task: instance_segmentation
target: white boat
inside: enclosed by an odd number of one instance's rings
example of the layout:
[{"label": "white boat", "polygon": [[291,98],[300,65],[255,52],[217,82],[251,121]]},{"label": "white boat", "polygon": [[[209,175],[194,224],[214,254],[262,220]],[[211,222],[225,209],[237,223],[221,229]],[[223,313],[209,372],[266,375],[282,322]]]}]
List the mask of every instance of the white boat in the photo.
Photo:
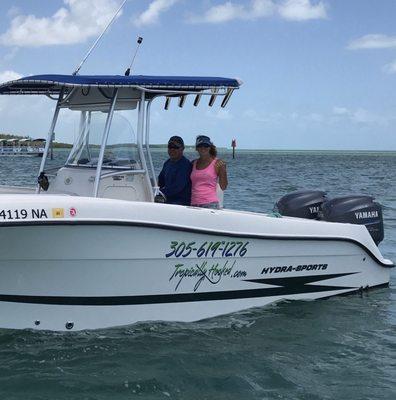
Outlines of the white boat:
[{"label": "white boat", "polygon": [[[194,96],[194,105],[207,95],[211,106],[218,96],[223,107],[240,84],[236,79],[189,77],[101,76],[43,75],[24,78],[0,85],[0,94],[42,94],[55,99],[57,103],[49,131],[39,173],[40,184],[35,188],[0,187],[0,327],[60,330],[75,330],[103,328],[150,320],[193,321],[261,306],[281,300],[316,299],[388,285],[393,263],[383,257],[365,225],[338,223],[221,209],[217,210],[154,203],[154,196],[159,193],[149,147],[150,109],[153,101],[165,97],[166,108],[172,98],[182,107],[187,96]],[[45,167],[59,113],[64,107],[80,114],[80,130],[65,165],[52,170]],[[136,142],[130,129],[134,121],[137,127]]]},{"label": "white boat", "polygon": [[44,153],[45,145],[45,139],[37,138],[39,139],[22,138],[24,139],[15,138],[10,139],[0,139],[0,156],[21,156],[42,157]]}]

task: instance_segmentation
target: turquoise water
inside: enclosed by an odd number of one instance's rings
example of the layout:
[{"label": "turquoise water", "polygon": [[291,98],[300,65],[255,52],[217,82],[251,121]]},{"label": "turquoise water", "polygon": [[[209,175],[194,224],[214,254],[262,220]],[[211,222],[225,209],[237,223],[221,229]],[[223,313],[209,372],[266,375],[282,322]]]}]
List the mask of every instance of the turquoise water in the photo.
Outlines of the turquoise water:
[{"label": "turquoise water", "polygon": [[[354,295],[313,302],[287,302],[194,323],[142,323],[120,328],[76,333],[61,333],[0,330],[0,397],[6,399],[308,399],[396,399],[396,274],[393,270],[390,288],[372,291],[362,296]],[[276,152],[256,152],[238,152],[236,159],[232,161],[230,153],[224,154],[228,167],[230,185],[225,194],[226,207],[254,211],[270,211],[278,198],[289,191],[305,188],[327,189],[329,196],[357,193],[372,194],[384,206],[385,240],[380,246],[383,255],[396,261],[396,153]],[[38,159],[0,158],[0,184],[28,185],[35,181]],[[154,162],[158,169],[166,156],[164,152],[154,151]],[[58,152],[53,163],[60,164],[65,154]],[[191,159],[195,153],[186,153]]]}]

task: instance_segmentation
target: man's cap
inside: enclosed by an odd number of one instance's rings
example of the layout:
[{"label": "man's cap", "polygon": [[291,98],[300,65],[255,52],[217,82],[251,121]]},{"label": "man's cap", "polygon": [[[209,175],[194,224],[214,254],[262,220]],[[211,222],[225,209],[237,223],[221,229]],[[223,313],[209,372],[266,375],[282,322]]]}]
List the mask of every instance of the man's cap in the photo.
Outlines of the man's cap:
[{"label": "man's cap", "polygon": [[180,148],[184,147],[184,143],[183,139],[179,136],[173,136],[169,139],[168,143],[168,147],[171,144],[176,146]]},{"label": "man's cap", "polygon": [[198,135],[196,139],[196,147],[203,146],[201,145],[208,146],[208,147],[213,145],[213,144],[208,136],[202,135]]}]

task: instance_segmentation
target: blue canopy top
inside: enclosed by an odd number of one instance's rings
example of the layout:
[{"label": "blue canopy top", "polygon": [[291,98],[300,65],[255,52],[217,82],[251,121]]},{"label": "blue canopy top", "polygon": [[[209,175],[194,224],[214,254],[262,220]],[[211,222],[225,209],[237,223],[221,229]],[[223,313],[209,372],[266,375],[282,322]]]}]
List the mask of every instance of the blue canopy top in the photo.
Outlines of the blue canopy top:
[{"label": "blue canopy top", "polygon": [[187,90],[198,91],[209,89],[238,89],[242,82],[236,79],[232,79],[219,77],[194,77],[172,76],[147,76],[139,75],[131,76],[109,75],[35,75],[4,83],[0,85],[0,94],[57,94],[62,88],[85,87],[112,88],[118,87],[124,88],[145,89],[165,91],[183,91]]}]

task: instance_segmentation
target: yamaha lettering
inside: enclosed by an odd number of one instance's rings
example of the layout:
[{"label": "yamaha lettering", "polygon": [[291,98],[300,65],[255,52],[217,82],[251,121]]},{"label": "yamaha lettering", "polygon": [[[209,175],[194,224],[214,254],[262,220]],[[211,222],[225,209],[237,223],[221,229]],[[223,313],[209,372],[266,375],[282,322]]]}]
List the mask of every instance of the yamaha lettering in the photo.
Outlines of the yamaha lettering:
[{"label": "yamaha lettering", "polygon": [[317,271],[326,270],[328,266],[328,264],[302,264],[304,265],[292,266],[293,265],[287,266],[283,266],[265,267],[262,269],[261,274],[283,273],[291,272],[295,271],[299,272],[304,271]]},{"label": "yamaha lettering", "polygon": [[14,220],[35,219],[47,219],[48,217],[47,213],[46,213],[45,209],[39,208],[37,209],[4,209],[0,211],[0,220]]},{"label": "yamaha lettering", "polygon": [[378,218],[378,211],[366,211],[362,212],[355,212],[355,215],[356,219],[361,219],[374,218]]}]

